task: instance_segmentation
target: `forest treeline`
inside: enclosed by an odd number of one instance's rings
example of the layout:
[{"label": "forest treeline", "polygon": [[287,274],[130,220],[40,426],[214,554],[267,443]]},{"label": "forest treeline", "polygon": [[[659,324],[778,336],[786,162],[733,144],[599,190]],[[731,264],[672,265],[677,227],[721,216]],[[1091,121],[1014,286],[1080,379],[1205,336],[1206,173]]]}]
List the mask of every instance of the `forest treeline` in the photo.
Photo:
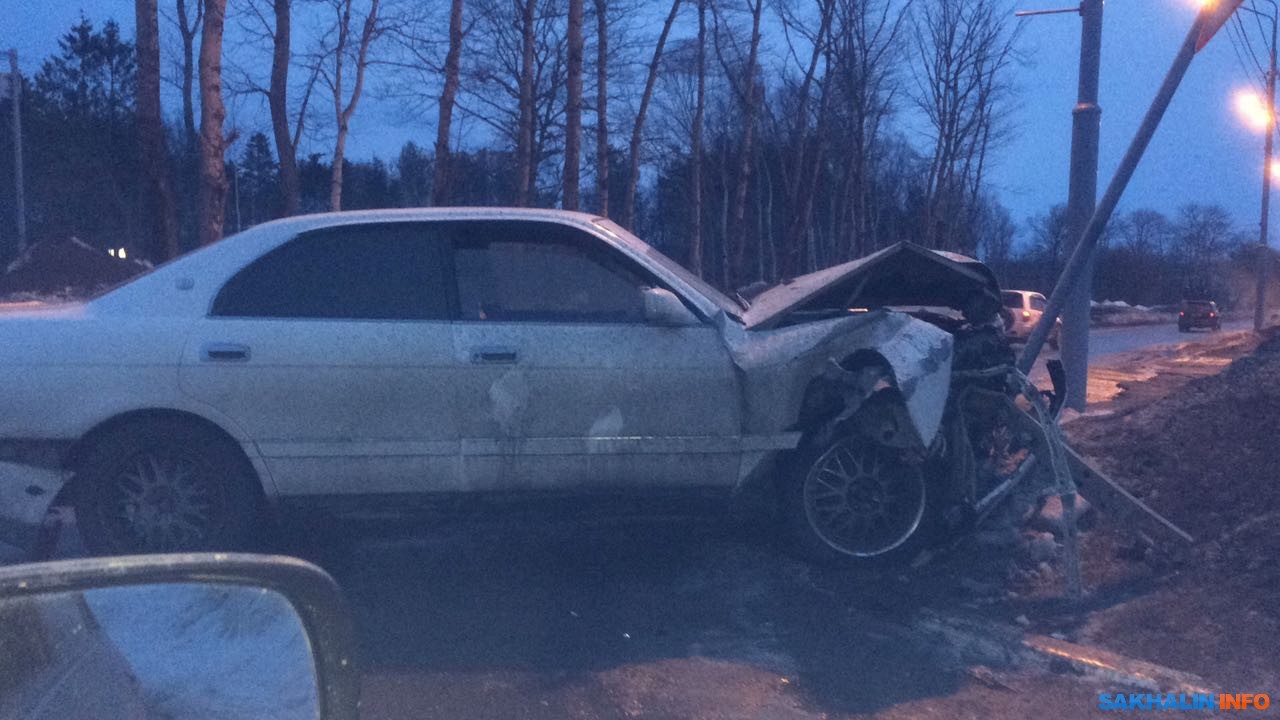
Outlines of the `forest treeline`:
[{"label": "forest treeline", "polygon": [[[22,81],[27,222],[32,241],[69,236],[158,262],[271,218],[327,210],[444,205],[510,205],[577,209],[608,215],[717,285],[727,288],[788,277],[857,257],[902,240],[983,257],[1009,285],[1047,290],[1066,257],[1062,208],[1019,222],[1003,207],[988,178],[993,162],[1016,129],[1009,118],[1017,98],[1010,74],[1018,58],[1018,34],[1005,2],[992,0],[502,0],[135,0],[136,37],[122,37],[118,24],[82,19],[59,40],[59,50]],[[1170,303],[1186,296],[1231,295],[1227,269],[1242,261],[1246,241],[1222,208],[1192,204],[1170,217],[1145,209],[1123,214],[1109,228],[1094,295],[1146,304]],[[384,120],[362,116],[371,98],[404,111],[397,123],[434,137],[432,144],[405,143],[394,158],[351,158],[346,149],[353,136],[391,132]],[[13,179],[0,179],[0,253],[13,256]],[[228,117],[227,104],[254,108],[261,127]],[[11,164],[12,143],[0,144],[3,168]]]}]

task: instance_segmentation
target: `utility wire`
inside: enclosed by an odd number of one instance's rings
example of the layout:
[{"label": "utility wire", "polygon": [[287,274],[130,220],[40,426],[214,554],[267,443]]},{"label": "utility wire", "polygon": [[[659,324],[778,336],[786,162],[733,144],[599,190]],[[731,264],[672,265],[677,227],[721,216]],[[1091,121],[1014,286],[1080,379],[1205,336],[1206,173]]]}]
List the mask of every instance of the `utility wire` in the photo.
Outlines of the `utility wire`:
[{"label": "utility wire", "polygon": [[1259,74],[1265,77],[1267,73],[1261,62],[1259,62],[1257,53],[1242,20],[1238,12],[1232,16],[1236,23],[1237,29],[1244,40],[1249,55],[1257,68]]},{"label": "utility wire", "polygon": [[1250,67],[1244,56],[1243,43],[1239,36],[1239,32],[1235,26],[1231,24],[1227,24],[1226,29],[1228,38],[1245,77],[1247,78],[1252,88],[1257,92],[1261,91],[1258,81],[1258,77]]}]

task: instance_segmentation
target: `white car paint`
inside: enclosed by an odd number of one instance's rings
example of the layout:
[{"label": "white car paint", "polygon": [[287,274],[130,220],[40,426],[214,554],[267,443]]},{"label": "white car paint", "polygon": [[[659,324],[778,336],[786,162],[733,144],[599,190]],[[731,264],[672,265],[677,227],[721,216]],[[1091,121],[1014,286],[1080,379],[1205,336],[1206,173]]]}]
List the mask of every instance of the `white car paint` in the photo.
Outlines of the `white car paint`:
[{"label": "white car paint", "polygon": [[[90,302],[53,308],[24,306],[0,314],[0,448],[27,440],[71,445],[102,423],[133,411],[159,409],[185,412],[214,424],[241,445],[269,498],[426,492],[707,485],[732,489],[774,452],[794,447],[801,435],[793,428],[805,387],[825,363],[864,347],[884,355],[902,391],[920,441],[928,445],[936,433],[949,387],[950,334],[905,315],[880,311],[768,330],[746,330],[727,300],[718,300],[650,247],[606,219],[560,211],[469,208],[373,211],[306,216],[266,223],[166,264]],[[226,318],[210,315],[215,295],[237,271],[302,233],[364,223],[506,220],[549,222],[574,227],[632,260],[683,300],[691,311],[687,326],[437,321],[394,321]],[[0,534],[12,538],[54,499],[49,467],[35,481],[0,472],[6,496],[27,499],[0,511]],[[797,280],[803,295],[754,313],[755,324],[774,326],[781,313],[822,289],[822,277]],[[511,348],[520,361],[511,365],[476,364],[475,353],[489,347]],[[206,351],[228,345],[249,350],[245,362],[209,362]]]}]

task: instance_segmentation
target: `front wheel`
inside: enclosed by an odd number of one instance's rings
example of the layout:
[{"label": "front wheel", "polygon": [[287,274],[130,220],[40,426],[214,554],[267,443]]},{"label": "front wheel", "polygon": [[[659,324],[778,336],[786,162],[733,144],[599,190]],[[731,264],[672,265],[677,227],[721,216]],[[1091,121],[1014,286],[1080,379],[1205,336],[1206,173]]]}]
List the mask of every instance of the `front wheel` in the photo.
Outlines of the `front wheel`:
[{"label": "front wheel", "polygon": [[259,494],[245,460],[233,443],[199,428],[141,422],[112,432],[91,446],[80,466],[74,502],[80,534],[87,550],[96,555],[250,549],[259,514]]},{"label": "front wheel", "polygon": [[787,488],[785,517],[792,540],[806,557],[821,562],[869,562],[875,560],[908,560],[919,549],[928,517],[929,496],[923,471],[920,467],[905,460],[900,452],[872,442],[858,435],[849,435],[821,448],[802,453],[794,465],[795,473]]}]

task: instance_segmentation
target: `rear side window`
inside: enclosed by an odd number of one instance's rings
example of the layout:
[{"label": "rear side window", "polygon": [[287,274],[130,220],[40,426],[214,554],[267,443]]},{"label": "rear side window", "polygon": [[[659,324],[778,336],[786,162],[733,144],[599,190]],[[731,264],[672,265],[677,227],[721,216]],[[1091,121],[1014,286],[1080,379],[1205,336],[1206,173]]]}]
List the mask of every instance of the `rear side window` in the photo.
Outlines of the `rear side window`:
[{"label": "rear side window", "polygon": [[508,321],[610,323],[644,323],[643,287],[651,284],[635,269],[634,264],[598,239],[568,226],[543,222],[477,221],[451,223],[460,315],[463,321]]},{"label": "rear side window", "polygon": [[443,243],[429,225],[396,223],[335,228],[303,234],[261,257],[235,275],[218,294],[213,305],[212,315],[234,317],[391,320],[428,320],[449,318],[449,296]]},{"label": "rear side window", "polygon": [[1003,302],[1005,307],[1020,309],[1022,308],[1022,296],[1020,293],[1012,292],[1003,292]]},{"label": "rear side window", "polygon": [[1044,297],[1039,295],[1032,295],[1030,298],[1030,307],[1034,310],[1043,311],[1046,306],[1046,301]]}]

